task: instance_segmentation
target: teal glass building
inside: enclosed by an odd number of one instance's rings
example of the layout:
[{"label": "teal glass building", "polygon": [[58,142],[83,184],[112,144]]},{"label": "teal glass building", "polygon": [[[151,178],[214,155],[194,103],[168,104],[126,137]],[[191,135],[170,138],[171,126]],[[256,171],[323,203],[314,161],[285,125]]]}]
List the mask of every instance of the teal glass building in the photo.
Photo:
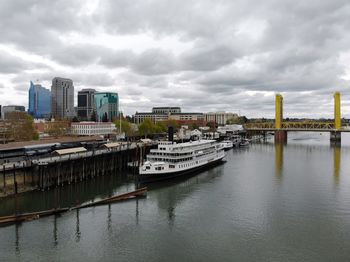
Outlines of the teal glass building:
[{"label": "teal glass building", "polygon": [[119,115],[119,100],[118,93],[110,92],[96,92],[94,96],[95,101],[96,111],[97,121],[102,122],[108,122],[112,121],[118,117]]}]

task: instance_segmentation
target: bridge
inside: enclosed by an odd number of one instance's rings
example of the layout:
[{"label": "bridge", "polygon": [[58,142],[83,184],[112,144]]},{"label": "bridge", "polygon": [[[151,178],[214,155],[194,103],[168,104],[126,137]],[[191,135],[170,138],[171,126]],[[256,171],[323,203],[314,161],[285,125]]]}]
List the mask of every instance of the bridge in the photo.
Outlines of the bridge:
[{"label": "bridge", "polygon": [[248,123],[243,126],[246,131],[255,131],[268,132],[266,131],[274,132],[276,142],[281,141],[287,141],[287,131],[300,132],[330,132],[330,137],[331,141],[336,141],[340,142],[342,132],[350,132],[350,128],[346,125],[342,125],[341,118],[341,112],[340,93],[335,91],[334,96],[334,121],[330,121],[326,122],[306,120],[300,121],[283,121],[283,98],[281,94],[276,94],[275,107],[275,122],[266,122]]}]

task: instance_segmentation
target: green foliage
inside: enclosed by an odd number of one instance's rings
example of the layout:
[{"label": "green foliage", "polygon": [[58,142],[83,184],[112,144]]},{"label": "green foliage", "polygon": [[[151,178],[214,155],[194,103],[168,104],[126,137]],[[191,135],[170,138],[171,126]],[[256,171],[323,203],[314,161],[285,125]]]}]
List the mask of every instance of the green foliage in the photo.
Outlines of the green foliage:
[{"label": "green foliage", "polygon": [[130,136],[133,135],[133,130],[131,125],[130,122],[127,121],[122,119],[121,121],[119,120],[115,120],[114,123],[118,131],[120,131],[119,128],[120,130],[120,124],[121,122],[121,132],[124,132],[126,136]]},{"label": "green foliage", "polygon": [[175,131],[177,129],[180,128],[180,125],[178,121],[174,120],[170,120],[166,121],[166,126],[173,126]]},{"label": "green foliage", "polygon": [[24,112],[11,112],[6,114],[7,122],[9,126],[9,130],[10,136],[11,137],[16,141],[28,141],[33,139],[34,135],[36,132],[33,125],[33,117],[28,114]]},{"label": "green foliage", "polygon": [[36,132],[33,134],[33,136],[32,140],[39,140],[39,134],[40,133]]},{"label": "green foliage", "polygon": [[176,129],[179,128],[179,125],[177,121],[175,120],[164,121],[160,121],[155,124],[153,122],[151,119],[145,119],[138,127],[140,136],[144,136],[147,137],[147,135],[152,134],[156,134],[163,133],[167,132],[168,128],[168,126],[173,126],[175,130]]},{"label": "green foliage", "polygon": [[243,116],[241,116],[239,117],[231,118],[226,121],[226,124],[243,124],[247,122],[248,121],[247,117]]},{"label": "green foliage", "polygon": [[155,125],[155,133],[162,133],[167,132],[167,126],[165,122],[157,122]]},{"label": "green foliage", "polygon": [[152,121],[151,119],[146,119],[139,125],[138,130],[139,128],[139,133],[142,137],[143,136],[147,137],[147,135],[154,133],[155,129],[155,125]]},{"label": "green foliage", "polygon": [[189,125],[191,126],[189,128],[192,130],[199,129],[199,125],[197,123],[193,123]]},{"label": "green foliage", "polygon": [[50,122],[47,130],[46,130],[49,135],[56,137],[62,136],[66,135],[70,125],[69,121],[65,120],[57,120],[53,122]]}]

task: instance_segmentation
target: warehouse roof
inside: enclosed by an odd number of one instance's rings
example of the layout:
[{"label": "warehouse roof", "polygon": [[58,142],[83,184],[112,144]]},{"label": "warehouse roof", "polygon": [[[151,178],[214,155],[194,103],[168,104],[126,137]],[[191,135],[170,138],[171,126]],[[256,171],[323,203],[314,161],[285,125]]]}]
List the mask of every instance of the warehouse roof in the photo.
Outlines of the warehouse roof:
[{"label": "warehouse roof", "polygon": [[87,149],[83,147],[77,147],[73,148],[69,148],[65,149],[55,150],[54,153],[59,155],[72,154],[84,152],[88,151],[87,150]]},{"label": "warehouse roof", "polygon": [[113,148],[118,147],[122,144],[121,143],[115,142],[113,143],[108,143],[101,146],[102,147],[109,148]]}]

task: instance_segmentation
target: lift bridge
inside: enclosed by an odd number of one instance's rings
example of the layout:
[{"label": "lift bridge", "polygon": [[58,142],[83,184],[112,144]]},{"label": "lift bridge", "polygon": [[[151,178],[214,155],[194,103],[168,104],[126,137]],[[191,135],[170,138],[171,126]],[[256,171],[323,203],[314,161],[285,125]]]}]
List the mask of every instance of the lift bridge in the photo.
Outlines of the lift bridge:
[{"label": "lift bridge", "polygon": [[281,94],[276,94],[275,105],[275,122],[264,122],[248,123],[244,125],[244,130],[249,131],[274,132],[276,142],[283,141],[287,141],[287,131],[299,132],[303,132],[307,131],[312,132],[329,132],[331,141],[340,142],[342,132],[350,132],[350,128],[343,124],[342,126],[341,117],[341,112],[340,93],[335,91],[334,96],[334,121],[330,122],[314,121],[309,120],[303,121],[283,121],[283,98]]}]

